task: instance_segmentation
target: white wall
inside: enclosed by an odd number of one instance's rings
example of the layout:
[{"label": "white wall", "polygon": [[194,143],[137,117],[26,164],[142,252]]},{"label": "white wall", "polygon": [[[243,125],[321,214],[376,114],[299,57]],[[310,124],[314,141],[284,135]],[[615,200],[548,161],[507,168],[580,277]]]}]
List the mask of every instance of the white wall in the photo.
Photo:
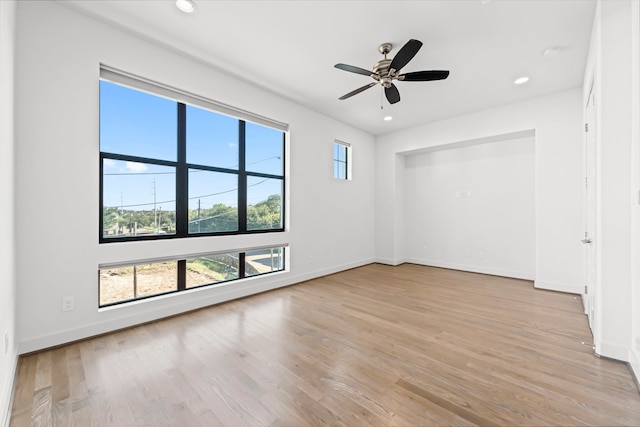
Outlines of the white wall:
[{"label": "white wall", "polygon": [[[0,242],[0,425],[6,425],[10,410],[9,406],[17,357],[16,338],[16,288],[14,247],[15,243],[14,232],[15,228],[14,211],[14,68],[16,5],[15,1],[0,1],[0,197],[4,205],[0,212],[0,223],[4,228]],[[8,340],[8,348],[5,349],[5,335]]]},{"label": "white wall", "polygon": [[404,262],[407,258],[404,236],[413,236],[404,221],[407,205],[397,201],[405,186],[398,170],[405,166],[397,159],[404,154],[435,147],[444,147],[450,144],[467,144],[535,131],[535,286],[543,288],[580,293],[584,282],[584,267],[580,240],[582,236],[582,125],[581,89],[575,89],[510,105],[458,117],[379,136],[376,147],[376,256],[378,261],[393,264]]},{"label": "white wall", "polygon": [[410,262],[469,271],[475,271],[533,280],[535,273],[535,234],[534,135],[449,149],[445,149],[410,155],[405,160],[404,192],[405,256]]},{"label": "white wall", "polygon": [[[18,2],[18,22],[16,116],[17,132],[16,165],[17,225],[20,235],[17,245],[19,352],[27,352],[244,295],[293,283],[320,275],[371,262],[374,258],[374,171],[369,165],[374,163],[374,138],[370,135],[299,106],[176,53],[82,15],[59,4],[48,2]],[[98,75],[101,62],[120,69],[227,104],[290,124],[290,168],[288,175],[289,232],[148,242],[98,244],[98,151]],[[126,306],[98,311],[97,265],[102,263],[277,244],[290,244],[290,271],[251,279],[214,288],[195,290],[178,295],[141,301]],[[354,155],[353,180],[344,183],[333,179],[332,153],[334,138],[351,143]],[[62,296],[75,296],[76,310],[62,313],[61,306]]]},{"label": "white wall", "polygon": [[630,160],[631,164],[631,188],[636,198],[632,208],[631,258],[632,292],[631,306],[632,322],[632,339],[629,358],[636,377],[640,379],[640,262],[636,261],[640,259],[640,2],[632,2],[632,9],[632,102],[632,121],[632,144]]},{"label": "white wall", "polygon": [[[596,326],[595,349],[598,354],[625,361],[631,361],[638,373],[639,352],[634,343],[632,332],[633,318],[637,319],[639,310],[632,286],[632,274],[637,275],[638,255],[638,243],[632,240],[639,237],[637,197],[638,183],[638,140],[637,129],[639,117],[638,101],[637,76],[633,77],[633,70],[638,68],[638,54],[633,52],[633,46],[637,47],[638,19],[632,14],[637,2],[626,0],[598,1],[584,85],[583,98],[584,104],[593,79],[597,112],[597,130],[596,141],[597,163],[596,182],[598,206],[595,243],[596,247]],[[637,326],[634,331],[635,337],[640,337],[640,330]],[[636,277],[636,294],[639,285]]]}]

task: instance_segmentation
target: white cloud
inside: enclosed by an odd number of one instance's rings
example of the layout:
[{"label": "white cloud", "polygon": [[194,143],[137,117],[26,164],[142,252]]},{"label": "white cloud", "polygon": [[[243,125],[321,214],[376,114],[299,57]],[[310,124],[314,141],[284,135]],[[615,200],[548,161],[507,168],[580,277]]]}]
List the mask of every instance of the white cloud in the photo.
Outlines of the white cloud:
[{"label": "white cloud", "polygon": [[144,164],[136,162],[131,162],[127,161],[126,164],[126,169],[131,172],[135,173],[139,173],[143,172],[147,170],[147,166]]},{"label": "white cloud", "polygon": [[237,146],[237,144],[233,142],[229,142],[228,144],[229,148],[236,148]]},{"label": "white cloud", "polygon": [[104,167],[108,168],[112,168],[116,166],[116,162],[114,160],[107,158],[105,158],[103,162]]}]

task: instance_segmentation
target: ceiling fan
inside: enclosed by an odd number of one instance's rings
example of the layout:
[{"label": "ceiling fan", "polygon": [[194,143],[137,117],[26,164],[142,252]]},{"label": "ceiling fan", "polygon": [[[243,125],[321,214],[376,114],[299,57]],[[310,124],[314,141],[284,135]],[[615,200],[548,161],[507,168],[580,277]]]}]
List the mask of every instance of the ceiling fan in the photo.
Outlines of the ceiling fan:
[{"label": "ceiling fan", "polygon": [[364,91],[378,84],[384,87],[385,95],[390,104],[394,104],[400,101],[399,92],[393,81],[429,81],[446,79],[449,75],[449,71],[442,70],[420,71],[399,74],[400,71],[417,53],[423,44],[419,40],[411,39],[401,48],[392,60],[386,58],[392,49],[392,43],[384,43],[380,45],[378,49],[380,53],[384,55],[384,58],[376,63],[371,71],[362,68],[341,63],[336,64],[335,67],[342,70],[358,74],[369,76],[375,80],[375,81],[346,94],[339,98],[339,100],[344,100]]}]

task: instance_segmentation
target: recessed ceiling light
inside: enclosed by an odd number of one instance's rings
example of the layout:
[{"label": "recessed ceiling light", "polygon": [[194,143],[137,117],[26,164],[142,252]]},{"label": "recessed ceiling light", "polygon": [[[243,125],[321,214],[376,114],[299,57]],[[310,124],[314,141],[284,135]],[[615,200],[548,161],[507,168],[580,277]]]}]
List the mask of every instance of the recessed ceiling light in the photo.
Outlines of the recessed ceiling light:
[{"label": "recessed ceiling light", "polygon": [[189,0],[176,0],[176,6],[183,12],[187,13],[191,13],[195,11],[195,4],[193,1]]},{"label": "recessed ceiling light", "polygon": [[519,85],[523,84],[529,81],[529,77],[525,76],[524,76],[517,78],[514,82],[514,84]]},{"label": "recessed ceiling light", "polygon": [[391,121],[393,119],[392,116],[386,116],[382,119],[385,121]]},{"label": "recessed ceiling light", "polygon": [[558,55],[561,51],[562,50],[558,47],[550,47],[543,52],[543,55],[546,57],[553,57]]}]

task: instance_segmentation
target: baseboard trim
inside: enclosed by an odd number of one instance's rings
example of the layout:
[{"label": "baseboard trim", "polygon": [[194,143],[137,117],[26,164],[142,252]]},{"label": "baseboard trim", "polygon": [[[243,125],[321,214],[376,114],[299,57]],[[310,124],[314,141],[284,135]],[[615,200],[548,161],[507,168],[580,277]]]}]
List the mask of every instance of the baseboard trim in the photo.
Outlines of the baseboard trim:
[{"label": "baseboard trim", "polygon": [[16,351],[14,352],[10,370],[6,379],[6,383],[2,385],[2,393],[0,396],[0,410],[2,410],[2,418],[0,418],[0,426],[9,427],[11,417],[11,413],[14,395],[15,382],[16,378],[18,361],[19,357]]},{"label": "baseboard trim", "polygon": [[629,352],[629,359],[628,366],[637,388],[640,394],[640,381],[639,383],[640,376],[640,356],[639,352],[635,351],[632,348]]},{"label": "baseboard trim", "polygon": [[[242,286],[221,286],[211,289],[201,288],[192,290],[200,293],[201,297],[196,299],[192,298],[185,301],[179,295],[159,296],[158,299],[166,298],[175,300],[175,304],[165,305],[160,308],[151,308],[103,322],[98,322],[77,328],[69,329],[54,334],[22,340],[18,343],[18,354],[25,354],[34,352],[122,329],[199,309],[256,294],[292,285],[320,277],[370,264],[377,261],[373,258],[369,258],[358,261],[296,275],[289,272],[275,273],[248,279]],[[153,303],[153,299],[135,301],[134,304],[146,305],[150,307]]]},{"label": "baseboard trim", "polygon": [[409,262],[411,262],[404,258],[394,259],[380,258],[376,258],[375,261],[376,263],[388,265],[393,266],[398,266],[405,263]]},{"label": "baseboard trim", "polygon": [[628,348],[601,342],[599,346],[597,344],[595,349],[600,351],[594,351],[594,354],[598,357],[615,360],[620,362],[627,363],[629,362],[629,354],[630,352]]},{"label": "baseboard trim", "polygon": [[549,290],[574,294],[582,294],[585,288],[581,285],[567,284],[536,280],[534,280],[534,288]]},{"label": "baseboard trim", "polygon": [[527,280],[534,281],[534,275],[530,273],[519,272],[494,268],[488,267],[464,264],[453,263],[433,260],[413,258],[409,258],[404,261],[415,264],[436,267],[456,270],[492,275]]}]

